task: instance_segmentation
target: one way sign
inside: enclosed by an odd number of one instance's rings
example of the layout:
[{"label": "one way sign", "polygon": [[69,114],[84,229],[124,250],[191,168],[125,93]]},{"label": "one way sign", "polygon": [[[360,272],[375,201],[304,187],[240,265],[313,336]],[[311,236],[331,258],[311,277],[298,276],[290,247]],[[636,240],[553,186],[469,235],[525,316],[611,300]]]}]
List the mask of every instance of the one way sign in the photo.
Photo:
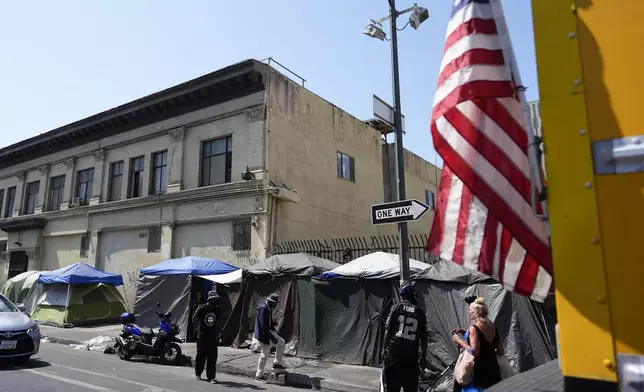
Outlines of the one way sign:
[{"label": "one way sign", "polygon": [[374,205],[371,206],[372,223],[374,225],[396,223],[416,220],[423,216],[429,209],[430,207],[416,200],[405,200],[403,201],[399,201]]}]

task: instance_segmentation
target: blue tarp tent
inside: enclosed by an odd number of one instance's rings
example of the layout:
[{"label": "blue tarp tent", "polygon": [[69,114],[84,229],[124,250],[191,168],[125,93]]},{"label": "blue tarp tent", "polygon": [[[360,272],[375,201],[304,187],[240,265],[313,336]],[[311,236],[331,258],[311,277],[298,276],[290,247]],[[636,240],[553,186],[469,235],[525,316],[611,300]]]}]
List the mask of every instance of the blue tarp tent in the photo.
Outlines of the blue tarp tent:
[{"label": "blue tarp tent", "polygon": [[235,271],[240,269],[236,267],[215,259],[210,259],[192,256],[167,260],[160,263],[140,270],[141,274],[148,275],[216,275],[223,274]]},{"label": "blue tarp tent", "polygon": [[62,283],[65,284],[97,284],[101,283],[116,286],[123,285],[123,280],[121,275],[106,273],[81,262],[75,264],[52,271],[42,272],[38,280],[39,283],[48,284]]},{"label": "blue tarp tent", "polygon": [[200,276],[221,275],[239,270],[239,268],[215,259],[188,256],[180,258],[167,260],[155,265],[140,270],[139,279],[134,307],[134,313],[139,325],[147,327],[154,327],[158,325],[157,309],[156,304],[160,302],[162,311],[171,311],[174,319],[181,328],[180,334],[189,338],[192,336],[190,317],[196,306],[204,301],[207,292],[213,289],[213,282],[198,277]]}]

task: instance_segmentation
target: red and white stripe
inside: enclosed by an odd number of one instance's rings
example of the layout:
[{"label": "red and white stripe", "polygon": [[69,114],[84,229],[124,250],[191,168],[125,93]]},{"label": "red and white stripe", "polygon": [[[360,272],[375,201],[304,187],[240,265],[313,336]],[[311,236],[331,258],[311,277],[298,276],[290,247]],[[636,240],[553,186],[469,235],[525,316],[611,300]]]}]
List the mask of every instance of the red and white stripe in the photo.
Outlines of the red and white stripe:
[{"label": "red and white stripe", "polygon": [[507,289],[541,302],[545,299],[552,285],[552,261],[546,224],[533,214],[531,202],[530,162],[528,156],[528,137],[522,104],[514,89],[518,76],[514,69],[512,54],[500,0],[474,1],[460,7],[449,22],[443,59],[434,103],[431,128],[435,147],[445,162],[440,184],[435,217],[427,248],[431,253],[491,276],[500,281]]}]

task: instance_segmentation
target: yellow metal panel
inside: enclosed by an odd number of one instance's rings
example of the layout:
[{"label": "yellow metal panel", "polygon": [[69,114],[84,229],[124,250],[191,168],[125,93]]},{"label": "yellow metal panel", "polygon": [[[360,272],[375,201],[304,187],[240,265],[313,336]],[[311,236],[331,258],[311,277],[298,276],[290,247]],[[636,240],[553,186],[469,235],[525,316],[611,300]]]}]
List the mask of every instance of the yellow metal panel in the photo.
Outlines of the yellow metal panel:
[{"label": "yellow metal panel", "polygon": [[584,85],[580,60],[576,15],[572,2],[559,0],[533,0],[533,9],[542,120],[547,151],[546,166],[547,170],[557,305],[560,332],[562,369],[565,376],[612,381],[617,381],[614,366],[614,351],[607,298],[606,281],[596,197],[590,140],[588,130]]},{"label": "yellow metal panel", "polygon": [[[594,0],[590,5],[588,1],[579,1],[578,19],[580,47],[585,85],[590,137],[592,141],[611,139],[644,134],[644,128],[641,102],[644,89],[644,52],[638,43],[644,36],[644,0]],[[608,295],[614,339],[617,353],[631,353],[644,354],[644,342],[636,331],[644,324],[644,313],[640,308],[644,294],[644,227],[644,173],[596,176],[596,181],[604,256],[606,267]]]}]

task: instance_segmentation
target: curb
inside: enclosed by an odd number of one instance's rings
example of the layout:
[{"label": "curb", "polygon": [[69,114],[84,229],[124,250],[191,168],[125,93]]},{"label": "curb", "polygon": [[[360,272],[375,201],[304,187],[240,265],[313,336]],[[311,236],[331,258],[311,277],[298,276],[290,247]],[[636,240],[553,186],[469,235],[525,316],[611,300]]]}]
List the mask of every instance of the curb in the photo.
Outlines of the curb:
[{"label": "curb", "polygon": [[[284,382],[269,383],[275,385],[282,385],[297,388],[301,388],[339,392],[377,392],[377,390],[354,385],[349,385],[331,380],[320,379],[315,377],[310,377],[306,375],[297,373],[288,373],[284,378]],[[241,368],[229,365],[225,362],[217,364],[217,371],[226,374],[251,378],[255,378],[255,373],[254,369]],[[66,339],[43,335],[42,338],[46,338],[51,343],[65,345],[81,345],[85,343],[76,340]],[[195,359],[191,357],[189,366],[195,368]],[[188,366],[187,360],[180,366]]]}]

